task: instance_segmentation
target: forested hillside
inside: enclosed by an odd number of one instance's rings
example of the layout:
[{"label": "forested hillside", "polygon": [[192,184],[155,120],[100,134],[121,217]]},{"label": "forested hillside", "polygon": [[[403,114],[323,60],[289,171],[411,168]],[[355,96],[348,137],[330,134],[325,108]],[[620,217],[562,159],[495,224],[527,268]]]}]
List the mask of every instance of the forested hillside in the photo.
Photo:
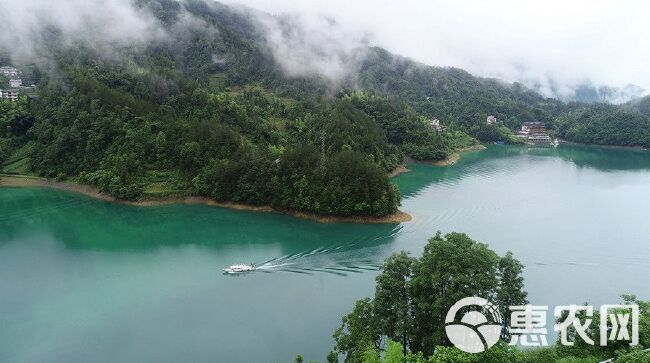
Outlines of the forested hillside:
[{"label": "forested hillside", "polygon": [[557,133],[561,138],[582,143],[603,145],[634,146],[650,147],[650,118],[639,111],[625,106],[614,106],[601,104],[585,108],[564,114],[556,120]]},{"label": "forested hillside", "polygon": [[[398,210],[399,192],[386,175],[407,156],[420,160],[444,159],[455,150],[478,142],[512,138],[511,130],[525,121],[538,120],[549,122],[572,107],[543,97],[517,84],[506,84],[496,80],[477,78],[461,70],[426,66],[370,47],[356,70],[335,82],[319,75],[288,76],[270,50],[254,11],[231,8],[216,2],[200,0],[136,0],[135,4],[144,12],[150,12],[167,36],[149,41],[145,46],[123,46],[107,50],[88,41],[70,42],[54,29],[47,29],[33,73],[38,75],[37,97],[12,103],[0,99],[0,163],[5,173],[31,174],[95,185],[103,191],[123,199],[196,195],[227,201],[329,215],[388,215]],[[434,130],[429,122],[434,118],[440,119],[445,131]],[[581,141],[569,128],[559,130],[564,137]],[[487,126],[485,118],[494,114],[502,123]]]},{"label": "forested hillside", "polygon": [[510,127],[519,127],[524,120],[550,121],[563,110],[564,105],[560,101],[545,98],[520,84],[508,84],[499,80],[475,77],[463,70],[455,68],[445,68],[426,66],[405,58],[393,55],[380,48],[372,48],[370,55],[364,63],[359,77],[362,87],[394,96],[406,101],[418,111],[425,115],[438,118],[446,123],[457,123],[473,134],[478,131],[488,115],[493,115]]}]

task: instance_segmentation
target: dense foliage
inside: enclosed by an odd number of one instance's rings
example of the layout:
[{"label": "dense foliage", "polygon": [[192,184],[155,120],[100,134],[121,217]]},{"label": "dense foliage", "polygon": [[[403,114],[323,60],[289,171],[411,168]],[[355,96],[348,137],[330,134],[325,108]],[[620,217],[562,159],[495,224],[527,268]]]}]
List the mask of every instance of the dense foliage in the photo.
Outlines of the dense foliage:
[{"label": "dense foliage", "polygon": [[406,103],[391,97],[365,92],[357,91],[345,96],[353,105],[367,114],[378,123],[385,132],[387,137],[390,142],[401,147],[405,154],[417,160],[434,160],[445,159],[456,149],[471,145],[476,141],[462,132],[456,133],[451,129],[441,132],[431,127],[430,120],[415,111]]},{"label": "dense foliage", "polygon": [[92,74],[87,66],[71,72],[72,91],[64,93],[44,88],[33,108],[38,121],[31,130],[35,146],[31,161],[33,169],[41,175],[60,178],[78,178],[81,182],[93,184],[120,198],[136,199],[159,177],[174,189],[212,197],[218,200],[276,207],[332,215],[384,215],[394,212],[399,202],[399,193],[385,175],[388,170],[395,167],[401,158],[397,149],[388,143],[383,132],[374,121],[344,101],[327,105],[318,113],[300,112],[298,107],[257,87],[247,87],[237,92],[210,93],[197,87],[183,103],[172,100],[155,110],[151,109],[146,99],[133,97],[124,92],[117,93],[103,86],[98,79],[110,73]]},{"label": "dense foliage", "polygon": [[[637,304],[640,310],[639,333],[639,346],[631,347],[627,341],[609,342],[607,347],[594,346],[586,343],[579,338],[575,339],[576,334],[574,328],[569,329],[570,338],[576,342],[572,346],[562,345],[559,341],[554,345],[542,348],[522,350],[501,342],[482,353],[474,354],[466,353],[452,346],[438,346],[432,354],[428,355],[418,352],[405,351],[402,344],[389,339],[384,345],[382,358],[381,350],[370,344],[366,346],[356,360],[346,356],[345,362],[380,363],[488,363],[590,363],[607,361],[612,358],[616,363],[645,363],[650,361],[650,333],[650,302],[637,300],[634,296],[624,294],[622,304]],[[586,333],[598,342],[600,333],[598,324],[592,324]],[[338,362],[338,356],[334,359],[331,353],[327,362]],[[596,310],[593,317],[593,321],[599,321],[599,314]],[[586,318],[582,312],[576,316],[583,322]],[[565,314],[561,319],[567,318]]]},{"label": "dense foliage", "polygon": [[0,165],[6,162],[10,157],[18,146],[25,143],[27,139],[26,135],[33,123],[33,119],[30,116],[28,108],[27,100],[23,98],[16,102],[11,102],[5,99],[0,99]]},{"label": "dense foliage", "polygon": [[[639,347],[630,347],[628,341],[609,342],[607,347],[589,345],[577,337],[574,326],[568,329],[569,339],[575,342],[572,346],[558,344],[538,349],[521,350],[507,344],[509,340],[508,332],[504,328],[501,342],[482,353],[470,354],[453,347],[446,337],[444,319],[448,310],[456,301],[469,296],[480,296],[496,303],[504,318],[509,317],[508,306],[527,304],[527,295],[523,288],[523,267],[510,252],[501,258],[485,245],[471,240],[466,234],[452,233],[442,236],[439,232],[425,247],[422,257],[414,258],[403,252],[394,254],[385,261],[377,281],[374,297],[357,301],[351,313],[343,317],[342,324],[334,334],[335,350],[327,356],[327,362],[338,362],[341,355],[347,363],[395,363],[399,362],[420,363],[589,363],[614,358],[616,362],[644,363],[650,361],[650,351],[644,349],[650,347],[650,302],[639,301],[635,296],[624,295],[622,304],[638,304],[640,312],[639,333]],[[592,323],[586,333],[599,342],[599,324]],[[596,311],[592,319],[596,323],[600,318]],[[585,322],[584,311],[576,316]],[[510,321],[506,319],[502,326],[510,326]],[[559,321],[566,319],[566,314]]]},{"label": "dense foliage", "polygon": [[[503,303],[521,305],[527,302],[521,278],[522,267],[511,255],[501,258],[485,245],[474,241],[464,234],[451,233],[444,236],[438,233],[425,247],[422,258],[409,257],[405,252],[394,254],[385,261],[382,272],[377,278],[377,284],[374,299],[359,300],[350,314],[344,317],[342,326],[335,332],[336,350],[346,356],[346,362],[363,362],[367,349],[383,349],[387,340],[399,341],[406,352],[421,353],[427,357],[433,354],[437,347],[450,345],[445,332],[445,316],[450,307],[460,299],[470,296],[480,296],[492,301],[502,301],[503,295],[509,297]],[[508,305],[500,305],[504,316]]]},{"label": "dense foliage", "polygon": [[[2,102],[2,107],[15,108],[19,111],[3,113],[0,155],[3,161],[18,153],[27,167],[21,172],[33,172],[41,176],[72,180],[95,185],[104,191],[122,199],[191,194],[211,197],[218,200],[330,215],[386,215],[396,211],[400,197],[397,189],[386,175],[402,161],[402,151],[387,140],[384,130],[371,118],[348,102],[325,97],[323,81],[287,79],[273,62],[249,18],[222,5],[200,2],[139,1],[140,6],[149,7],[168,27],[177,27],[180,12],[188,12],[210,25],[204,29],[180,28],[172,40],[152,44],[144,49],[119,49],[115,59],[104,60],[101,52],[83,44],[70,45],[53,35],[49,47],[53,57],[47,67],[56,68],[40,80],[38,98],[16,104]],[[216,54],[228,61],[214,63]],[[28,124],[20,112],[28,111]],[[27,136],[17,141],[18,134]]]},{"label": "dense foliage", "polygon": [[[460,128],[472,136],[487,141],[493,141],[494,137],[482,137],[488,128],[498,132],[495,128],[488,126],[485,122],[488,115],[493,115],[505,125],[511,128],[519,128],[522,122],[531,120],[549,122],[564,110],[563,102],[545,98],[518,83],[510,84],[497,80],[476,77],[461,69],[426,66],[408,59],[395,56],[380,48],[371,48],[368,56],[362,65],[358,82],[364,88],[396,97],[412,106],[415,110],[428,117],[440,119],[444,124]],[[498,137],[505,139],[505,134]]]},{"label": "dense foliage", "polygon": [[[572,141],[583,143],[604,145],[637,146],[650,147],[650,115],[626,107],[606,105],[596,105],[561,115],[555,122],[558,135],[563,138]],[[645,103],[640,103],[640,110],[645,110]]]}]

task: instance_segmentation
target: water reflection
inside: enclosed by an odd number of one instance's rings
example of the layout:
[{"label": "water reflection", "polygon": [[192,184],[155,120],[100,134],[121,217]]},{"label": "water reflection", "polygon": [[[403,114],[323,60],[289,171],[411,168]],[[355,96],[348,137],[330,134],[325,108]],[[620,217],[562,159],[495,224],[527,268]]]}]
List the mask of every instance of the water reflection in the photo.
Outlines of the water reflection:
[{"label": "water reflection", "polygon": [[383,252],[404,227],[399,225],[322,224],[294,218],[286,215],[237,211],[197,205],[187,206],[135,207],[103,202],[72,193],[42,189],[0,189],[0,245],[9,241],[38,239],[37,236],[49,236],[48,240],[58,240],[67,250],[100,251],[116,253],[154,251],[163,248],[193,246],[204,248],[216,257],[215,264],[229,264],[243,261],[228,261],[223,257],[234,251],[249,251],[250,257],[256,259],[258,265],[270,264],[266,272],[322,273],[342,275],[377,269],[387,252]]},{"label": "water reflection", "polygon": [[[559,158],[580,168],[593,169],[606,172],[619,171],[631,171],[650,170],[650,151],[616,148],[609,148],[562,144],[557,148],[547,148],[523,146],[501,146],[489,145],[485,151],[466,153],[457,164],[447,167],[434,167],[424,164],[413,164],[409,165],[410,172],[399,176],[398,181],[402,195],[407,198],[417,197],[431,185],[435,184],[442,188],[454,186],[466,178],[479,176],[488,180],[496,175],[511,174],[517,172],[522,167],[521,163],[533,162],[525,158]],[[501,163],[505,159],[514,159],[511,164]]]}]

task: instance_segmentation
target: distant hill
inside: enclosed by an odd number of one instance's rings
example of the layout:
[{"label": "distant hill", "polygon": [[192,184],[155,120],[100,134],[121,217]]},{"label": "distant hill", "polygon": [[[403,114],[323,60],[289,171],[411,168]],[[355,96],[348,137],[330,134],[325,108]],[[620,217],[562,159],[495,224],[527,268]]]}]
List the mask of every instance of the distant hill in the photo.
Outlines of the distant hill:
[{"label": "distant hill", "polygon": [[648,92],[641,87],[631,84],[621,88],[605,86],[601,86],[597,87],[590,83],[584,83],[584,84],[577,86],[570,95],[558,95],[558,98],[568,102],[597,103],[622,104],[642,97]]},{"label": "distant hill", "polygon": [[605,85],[597,85],[590,81],[586,81],[576,84],[569,84],[557,80],[553,78],[547,78],[543,83],[538,80],[532,79],[523,82],[532,89],[541,94],[569,103],[574,102],[591,104],[596,103],[621,104],[643,97],[648,91],[638,85],[630,84],[623,87],[613,87]]}]

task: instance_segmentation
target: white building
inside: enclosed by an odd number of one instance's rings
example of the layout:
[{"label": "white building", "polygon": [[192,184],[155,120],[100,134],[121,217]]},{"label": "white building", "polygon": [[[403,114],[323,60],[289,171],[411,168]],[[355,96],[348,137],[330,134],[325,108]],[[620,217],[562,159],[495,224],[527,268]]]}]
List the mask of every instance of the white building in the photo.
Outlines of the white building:
[{"label": "white building", "polygon": [[18,78],[19,74],[19,71],[14,67],[0,67],[0,74],[8,78]]},{"label": "white building", "polygon": [[10,87],[13,88],[17,88],[22,86],[22,80],[19,78],[13,78],[9,80]]},{"label": "white building", "polygon": [[430,127],[435,130],[438,131],[442,131],[442,127],[440,121],[441,120],[436,119],[432,119],[430,122]]},{"label": "white building", "polygon": [[488,125],[492,125],[497,123],[497,120],[495,116],[491,115],[487,117],[487,123]]},{"label": "white building", "polygon": [[0,90],[0,98],[8,99],[11,101],[17,101],[19,97],[19,92],[18,92],[14,90]]}]

